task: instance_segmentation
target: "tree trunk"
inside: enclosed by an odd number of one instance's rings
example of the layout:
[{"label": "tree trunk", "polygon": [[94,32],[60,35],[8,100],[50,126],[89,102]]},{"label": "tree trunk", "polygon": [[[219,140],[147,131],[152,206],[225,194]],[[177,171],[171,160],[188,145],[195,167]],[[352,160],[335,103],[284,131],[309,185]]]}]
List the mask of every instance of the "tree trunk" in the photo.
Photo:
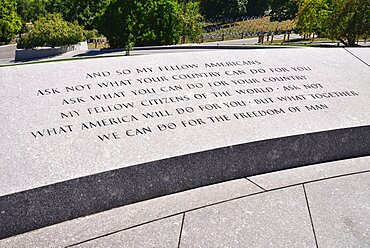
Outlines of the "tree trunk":
[{"label": "tree trunk", "polygon": [[347,41],[347,46],[352,47],[356,46],[356,37],[350,37],[348,36],[346,37]]},{"label": "tree trunk", "polygon": [[354,39],[348,38],[347,39],[348,43],[347,41],[349,47],[353,47],[356,46],[356,40],[353,38]]},{"label": "tree trunk", "polygon": [[346,46],[348,46],[348,43],[347,42],[340,38],[339,41]]}]

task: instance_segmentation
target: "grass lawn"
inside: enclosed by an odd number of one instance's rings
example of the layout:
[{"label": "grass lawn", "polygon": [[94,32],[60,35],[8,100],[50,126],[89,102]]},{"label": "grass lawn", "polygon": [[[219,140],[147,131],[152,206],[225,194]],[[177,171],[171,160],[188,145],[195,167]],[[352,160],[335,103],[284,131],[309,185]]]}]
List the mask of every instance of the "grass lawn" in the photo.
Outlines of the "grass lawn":
[{"label": "grass lawn", "polygon": [[209,34],[214,34],[231,33],[252,32],[250,33],[262,32],[285,31],[294,29],[295,25],[293,21],[289,20],[281,22],[276,22],[278,21],[272,22],[270,21],[270,17],[266,16],[267,17],[263,17],[255,19],[240,21],[229,23],[220,24],[214,23],[207,23],[204,25],[208,26],[212,25],[217,26],[221,29],[206,33]]}]

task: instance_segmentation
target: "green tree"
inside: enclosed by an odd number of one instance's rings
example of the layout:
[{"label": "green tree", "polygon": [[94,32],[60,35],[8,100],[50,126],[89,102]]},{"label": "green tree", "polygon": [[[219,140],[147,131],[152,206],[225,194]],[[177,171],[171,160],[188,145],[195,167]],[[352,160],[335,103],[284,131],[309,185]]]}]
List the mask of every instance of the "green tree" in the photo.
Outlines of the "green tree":
[{"label": "green tree", "polygon": [[200,13],[200,3],[198,2],[191,1],[187,2],[184,2],[180,3],[180,9],[178,15],[180,23],[182,42],[182,43],[186,43],[186,38],[192,42],[197,42],[201,39],[203,31],[202,27],[203,27],[202,21],[203,19],[202,15]]},{"label": "green tree", "polygon": [[38,19],[39,16],[43,16],[47,14],[46,5],[46,0],[16,0],[17,4],[17,12],[20,17],[21,17],[23,22],[25,23],[29,22],[33,22]]},{"label": "green tree", "polygon": [[39,19],[35,21],[34,26],[30,32],[25,36],[20,39],[18,43],[18,48],[24,48],[28,49],[36,47],[49,46],[53,47],[58,46],[63,46],[75,44],[83,40],[84,38],[84,31],[82,27],[75,23],[66,22],[63,18],[61,14],[57,13],[48,14],[44,17],[40,17]]},{"label": "green tree", "polygon": [[161,45],[175,44],[178,42],[180,35],[179,22],[177,14],[179,10],[179,3],[175,0],[116,0],[109,5],[101,19],[101,23],[99,28],[99,32],[106,36],[111,47],[124,47],[129,48],[133,46],[134,44],[138,46]]},{"label": "green tree", "polygon": [[269,7],[268,0],[249,0],[248,3],[248,14],[251,15],[255,15],[255,16],[259,15],[263,15],[265,11],[269,10]]},{"label": "green tree", "polygon": [[330,0],[298,0],[297,4],[298,6],[298,15],[297,13],[298,18],[297,27],[300,33],[303,34],[322,33],[327,23],[330,12]]},{"label": "green tree", "polygon": [[0,0],[0,43],[6,44],[6,43],[10,42],[21,29],[22,24],[21,22],[21,18],[17,15],[16,8],[16,4],[15,0]]},{"label": "green tree", "polygon": [[271,9],[271,21],[278,21],[291,20],[295,18],[297,14],[298,10],[298,6],[294,0],[270,0],[269,4]]},{"label": "green tree", "polygon": [[17,12],[20,17],[21,17],[22,21],[22,27],[20,31],[20,38],[23,32],[24,33],[28,31],[27,27],[27,23],[32,22],[34,22],[39,16],[43,16],[47,14],[46,7],[46,0],[16,0],[17,4]]},{"label": "green tree", "polygon": [[298,10],[297,18],[298,18],[297,26],[300,32],[304,34],[316,33],[321,36],[339,40],[347,46],[354,46],[356,40],[361,36],[369,35],[370,23],[370,15],[369,0],[297,0]]},{"label": "green tree", "polygon": [[247,15],[248,5],[248,0],[202,0],[201,3],[201,12],[205,17],[209,19],[212,18],[223,18],[238,17],[242,16]]},{"label": "green tree", "polygon": [[93,29],[97,27],[97,20],[103,15],[106,8],[110,2],[110,0],[53,0],[49,0],[47,7],[48,12],[57,12],[62,14],[65,20],[72,22],[76,21],[87,29]]},{"label": "green tree", "polygon": [[368,36],[370,33],[370,0],[337,0],[332,2],[331,13],[328,18],[326,28],[324,32],[328,38],[337,39],[347,46],[355,46],[355,41],[361,36]]}]

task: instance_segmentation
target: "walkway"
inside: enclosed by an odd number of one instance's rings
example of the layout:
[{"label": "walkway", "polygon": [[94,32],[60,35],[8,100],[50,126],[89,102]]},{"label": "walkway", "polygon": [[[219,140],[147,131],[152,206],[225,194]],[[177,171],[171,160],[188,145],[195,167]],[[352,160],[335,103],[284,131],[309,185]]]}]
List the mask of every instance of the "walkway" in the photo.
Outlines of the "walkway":
[{"label": "walkway", "polygon": [[370,247],[370,157],[359,158],[315,165],[241,179],[166,196],[122,207],[48,227],[0,241],[0,247],[149,247],[314,247]]},{"label": "walkway", "polygon": [[0,46],[0,65],[2,64],[6,64],[13,63],[15,58],[15,54],[16,46],[17,45],[14,44],[10,45]]}]

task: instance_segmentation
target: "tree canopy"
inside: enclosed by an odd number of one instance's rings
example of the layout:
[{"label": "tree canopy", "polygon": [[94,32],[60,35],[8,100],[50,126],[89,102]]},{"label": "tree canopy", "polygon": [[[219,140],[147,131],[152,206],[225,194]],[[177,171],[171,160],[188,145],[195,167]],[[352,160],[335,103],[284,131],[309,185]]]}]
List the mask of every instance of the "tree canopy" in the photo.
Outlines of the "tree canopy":
[{"label": "tree canopy", "polygon": [[310,34],[315,32],[318,33],[324,30],[323,28],[328,20],[328,17],[330,13],[330,4],[328,0],[298,0],[298,19],[297,26],[300,32],[306,34]]},{"label": "tree canopy", "polygon": [[[83,0],[0,0],[0,43],[8,43],[15,35],[27,32],[26,23],[36,23],[35,21],[48,13],[58,13],[69,23],[77,22],[87,29],[97,29],[107,37],[112,47],[130,46],[134,44],[139,46],[173,44],[179,43],[180,37],[186,38],[193,42],[198,41],[201,36],[203,15],[207,19],[223,19],[239,17],[249,15],[262,15],[267,10],[271,10],[271,21],[281,21],[289,19],[295,19],[297,31],[303,34],[315,33],[321,36],[339,40],[346,45],[354,45],[356,39],[362,36],[368,36],[370,31],[370,0],[93,0],[89,1]],[[59,17],[53,20],[60,24]],[[60,32],[55,28],[53,32]],[[62,37],[60,33],[55,35]]]},{"label": "tree canopy", "polygon": [[16,0],[17,4],[17,11],[18,15],[22,18],[22,20],[24,23],[36,21],[39,16],[45,16],[47,13],[47,0]]},{"label": "tree canopy", "polygon": [[201,3],[201,12],[207,19],[216,18],[223,18],[238,17],[247,15],[248,5],[248,0],[202,0]]},{"label": "tree canopy", "polygon": [[180,33],[179,22],[177,14],[179,10],[179,3],[175,0],[116,0],[109,5],[101,19],[99,31],[107,37],[111,46],[114,47],[125,47],[131,43],[139,46],[175,44],[179,41]]},{"label": "tree canopy", "polygon": [[21,19],[18,15],[16,11],[16,4],[15,0],[0,0],[0,43],[7,43],[21,30],[22,22],[21,24]]},{"label": "tree canopy", "polygon": [[47,4],[47,8],[49,13],[57,13],[55,12],[61,13],[65,20],[72,22],[76,21],[87,29],[93,29],[97,27],[97,21],[100,16],[102,16],[106,8],[110,2],[110,0],[53,0],[49,0]]},{"label": "tree canopy", "polygon": [[181,35],[182,39],[182,43],[185,43],[186,39],[190,40],[192,42],[197,42],[201,39],[202,33],[202,22],[203,18],[201,14],[200,13],[200,6],[199,2],[190,1],[188,2],[184,2],[180,3],[180,6],[178,15]]},{"label": "tree canopy", "polygon": [[298,7],[295,0],[270,0],[269,3],[271,11],[270,13],[271,17],[271,21],[278,21],[291,20],[295,18],[298,10]]},{"label": "tree canopy", "polygon": [[298,30],[302,33],[315,33],[328,38],[337,39],[347,46],[354,46],[356,40],[361,36],[369,35],[370,23],[370,15],[369,0],[297,0],[298,10],[297,16],[298,20],[297,25]]},{"label": "tree canopy", "polygon": [[269,10],[269,1],[267,0],[249,0],[248,5],[247,12],[248,10],[248,15],[259,16],[259,15],[263,15],[265,11]]},{"label": "tree canopy", "polygon": [[348,46],[354,46],[356,40],[361,36],[368,36],[370,33],[370,0],[337,0],[332,2],[331,10],[330,14],[328,18],[327,24],[324,32],[328,38],[336,39],[341,40],[341,42]]}]

